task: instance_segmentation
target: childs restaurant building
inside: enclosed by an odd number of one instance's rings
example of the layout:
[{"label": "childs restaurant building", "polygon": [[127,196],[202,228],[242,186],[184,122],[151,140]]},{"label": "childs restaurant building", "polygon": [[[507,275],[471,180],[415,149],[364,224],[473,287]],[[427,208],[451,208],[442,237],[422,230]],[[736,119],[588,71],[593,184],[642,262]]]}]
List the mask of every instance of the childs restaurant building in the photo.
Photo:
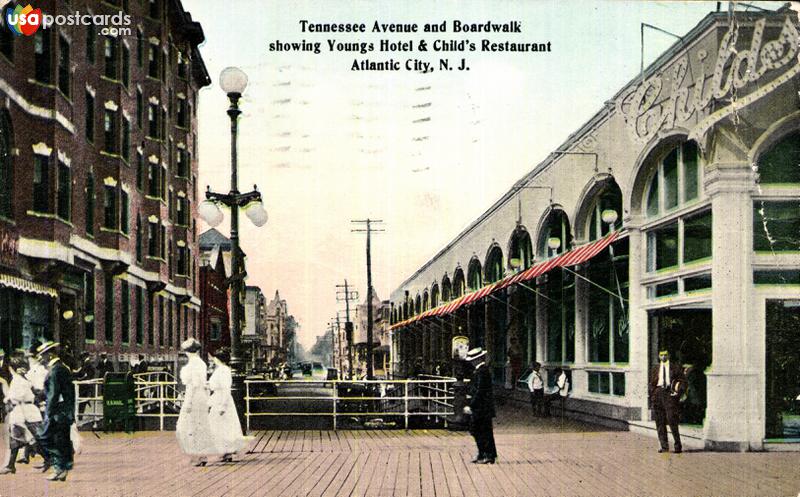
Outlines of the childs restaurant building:
[{"label": "childs restaurant building", "polygon": [[691,443],[719,450],[797,449],[800,445],[800,87],[797,13],[786,8],[772,12],[711,13],[607,102],[603,108],[467,228],[393,292],[391,313],[396,374],[403,375],[421,367],[429,372],[450,362],[450,346],[453,336],[468,336],[471,346],[484,346],[499,390],[516,397],[516,382],[532,361],[541,362],[552,386],[557,367],[565,369],[572,380],[567,415],[654,433],[647,396],[648,373],[662,348],[686,368],[689,386],[682,410],[682,435]]}]

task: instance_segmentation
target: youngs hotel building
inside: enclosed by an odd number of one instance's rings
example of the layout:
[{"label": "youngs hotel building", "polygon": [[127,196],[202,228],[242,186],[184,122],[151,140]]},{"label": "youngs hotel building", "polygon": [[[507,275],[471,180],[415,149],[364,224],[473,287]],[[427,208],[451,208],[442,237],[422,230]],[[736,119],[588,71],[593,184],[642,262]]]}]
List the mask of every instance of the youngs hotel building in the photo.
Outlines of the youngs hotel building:
[{"label": "youngs hotel building", "polygon": [[33,340],[56,339],[75,356],[81,351],[104,351],[121,364],[142,353],[152,360],[173,358],[182,339],[196,334],[200,302],[197,296],[198,245],[195,215],[197,200],[197,92],[210,81],[197,47],[205,36],[178,0],[36,1],[35,7],[56,20],[74,18],[74,13],[130,20],[129,24],[114,27],[71,23],[41,27],[29,36],[14,36],[4,22],[0,29],[0,346],[7,351],[28,346]]},{"label": "youngs hotel building", "polygon": [[419,359],[428,371],[450,360],[450,339],[463,334],[473,346],[486,346],[498,391],[509,397],[525,398],[515,382],[533,360],[542,363],[551,386],[556,368],[564,368],[572,379],[566,414],[654,433],[647,396],[648,371],[657,361],[657,351],[665,347],[687,371],[689,388],[682,410],[682,435],[695,445],[724,450],[796,449],[800,434],[800,142],[800,73],[797,12],[785,8],[772,12],[712,12],[606,103],[596,114],[461,233],[391,294],[395,372],[407,375]]}]

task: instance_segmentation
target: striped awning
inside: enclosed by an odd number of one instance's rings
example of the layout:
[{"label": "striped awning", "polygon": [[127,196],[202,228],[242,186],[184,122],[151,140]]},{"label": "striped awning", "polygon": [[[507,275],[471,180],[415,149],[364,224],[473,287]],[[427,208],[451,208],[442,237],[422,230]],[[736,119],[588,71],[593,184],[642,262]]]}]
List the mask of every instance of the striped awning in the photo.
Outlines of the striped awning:
[{"label": "striped awning", "polygon": [[581,264],[591,259],[599,254],[618,238],[620,231],[613,231],[602,238],[586,244],[534,265],[524,271],[508,276],[497,282],[487,285],[482,288],[393,325],[390,329],[399,329],[423,319],[434,316],[442,316],[451,314],[463,306],[472,304],[486,297],[495,292],[516,284],[532,280],[556,268],[573,266]]},{"label": "striped awning", "polygon": [[0,286],[14,289],[19,291],[44,295],[54,298],[57,298],[57,291],[54,289],[38,283],[19,277],[0,273]]}]

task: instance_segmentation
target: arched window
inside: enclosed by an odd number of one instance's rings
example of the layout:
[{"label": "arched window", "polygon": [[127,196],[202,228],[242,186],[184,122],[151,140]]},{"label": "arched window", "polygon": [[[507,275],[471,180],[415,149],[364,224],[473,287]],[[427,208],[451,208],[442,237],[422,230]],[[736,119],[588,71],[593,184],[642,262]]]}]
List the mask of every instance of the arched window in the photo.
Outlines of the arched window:
[{"label": "arched window", "polygon": [[420,295],[418,294],[415,299],[414,314],[417,315],[421,312],[422,304]]},{"label": "arched window", "polygon": [[428,310],[429,308],[429,295],[427,290],[425,290],[423,294],[422,305],[422,310],[423,312]]},{"label": "arched window", "polygon": [[569,250],[572,240],[570,225],[568,217],[564,211],[560,209],[553,209],[548,215],[539,237],[538,252],[542,258],[548,258]]},{"label": "arched window", "polygon": [[657,163],[647,191],[646,208],[647,217],[657,217],[698,198],[700,181],[699,152],[695,142],[689,141],[671,148]]},{"label": "arched window", "polygon": [[456,270],[454,274],[453,284],[452,291],[452,298],[454,299],[463,296],[466,290],[466,287],[463,269],[459,267]]},{"label": "arched window", "polygon": [[475,256],[470,262],[468,268],[468,283],[469,289],[473,291],[478,289],[482,287],[482,278],[481,263]]},{"label": "arched window", "polygon": [[442,280],[442,288],[441,299],[443,304],[449,301],[453,298],[452,293],[452,288],[451,283],[449,278],[446,274]]},{"label": "arched window", "polygon": [[503,278],[504,272],[502,258],[502,251],[500,247],[495,245],[490,250],[486,260],[485,269],[485,279],[486,283],[493,283]]},{"label": "arched window", "polygon": [[[755,200],[753,207],[753,243],[755,251],[764,252],[800,251],[800,207],[796,198],[792,200]],[[766,185],[800,183],[800,131],[794,131],[773,145],[758,158],[759,183]],[[761,271],[756,276],[756,283],[770,281],[769,278],[761,278],[769,271]]]},{"label": "arched window", "polygon": [[431,290],[430,299],[430,308],[434,308],[440,305],[439,296],[439,286],[435,283],[434,283]]},{"label": "arched window", "polygon": [[757,161],[759,178],[760,184],[781,184],[800,183],[800,130],[792,132],[773,145],[770,149],[760,156]]},{"label": "arched window", "polygon": [[[589,240],[596,240],[609,233],[611,229],[620,226],[622,221],[622,193],[615,181],[611,180],[610,182],[594,200],[589,221],[588,231]],[[606,223],[603,219],[603,211],[614,211],[616,214],[616,219],[613,224]]]},{"label": "arched window", "polygon": [[0,115],[0,217],[4,217],[10,219],[13,217],[13,190],[14,184],[12,146],[13,148],[13,138],[10,120],[6,111],[3,111]]},{"label": "arched window", "polygon": [[531,266],[533,259],[532,247],[530,235],[524,227],[518,226],[512,235],[509,250],[509,267],[514,271],[527,269]]},{"label": "arched window", "polygon": [[407,300],[403,303],[403,312],[402,310],[403,316],[403,320],[407,320],[409,317],[409,304]]}]

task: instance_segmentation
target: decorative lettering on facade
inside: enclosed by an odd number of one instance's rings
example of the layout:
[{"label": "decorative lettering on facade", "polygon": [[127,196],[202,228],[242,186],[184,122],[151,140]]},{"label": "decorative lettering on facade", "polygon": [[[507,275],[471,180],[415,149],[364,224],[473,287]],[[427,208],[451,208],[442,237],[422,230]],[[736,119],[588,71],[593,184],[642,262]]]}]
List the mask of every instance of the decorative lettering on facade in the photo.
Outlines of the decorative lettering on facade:
[{"label": "decorative lettering on facade", "polygon": [[[664,75],[660,73],[626,91],[616,103],[617,111],[623,116],[630,134],[635,141],[646,142],[653,138],[659,131],[672,129],[681,124],[691,129],[692,137],[700,137],[717,121],[766,95],[778,85],[784,83],[800,71],[798,63],[798,31],[791,18],[787,17],[777,38],[762,45],[766,19],[762,18],[755,22],[749,49],[737,50],[736,46],[739,36],[739,25],[734,23],[721,40],[711,79],[706,76],[706,62],[709,54],[704,50],[699,50],[694,53],[701,71],[687,80],[692,71],[689,60],[689,54],[682,56],[670,69],[669,96],[661,96],[667,84]],[[791,65],[791,69],[765,86],[743,94],[739,91],[759,81],[765,74]],[[729,100],[728,104],[705,118],[701,115],[710,105],[712,101],[723,102]],[[693,117],[699,122],[695,125],[690,125],[689,120]]]}]

